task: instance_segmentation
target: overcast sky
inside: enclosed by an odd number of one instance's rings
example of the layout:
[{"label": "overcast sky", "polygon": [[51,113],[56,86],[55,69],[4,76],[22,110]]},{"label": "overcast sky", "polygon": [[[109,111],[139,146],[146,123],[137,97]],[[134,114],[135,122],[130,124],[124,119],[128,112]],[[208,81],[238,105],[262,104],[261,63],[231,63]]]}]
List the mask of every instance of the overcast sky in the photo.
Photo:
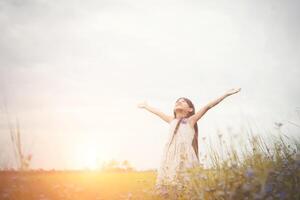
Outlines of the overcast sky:
[{"label": "overcast sky", "polygon": [[[239,134],[239,128],[249,121],[265,129],[273,130],[275,122],[280,121],[284,123],[283,129],[290,134],[296,134],[299,129],[287,121],[300,123],[295,110],[300,107],[300,21],[299,2],[290,0],[269,0],[265,1],[253,0],[231,2],[194,0],[187,1],[155,0],[150,1],[136,0],[90,0],[84,1],[72,0],[47,1],[43,0],[1,0],[0,6],[0,139],[2,160],[13,159],[7,117],[4,106],[7,105],[10,122],[15,123],[15,117],[19,119],[25,153],[33,153],[32,167],[49,169],[54,168],[80,168],[94,165],[96,159],[103,161],[113,159],[120,160],[128,160],[138,169],[158,168],[168,133],[168,124],[152,114],[137,108],[136,104],[144,100],[166,113],[171,115],[176,99],[182,96],[190,98],[197,109],[231,88],[242,87],[241,92],[226,99],[210,111],[198,122],[199,130],[199,137],[215,137],[217,129],[224,130],[229,126]],[[199,140],[200,155],[205,151],[203,141]]]}]

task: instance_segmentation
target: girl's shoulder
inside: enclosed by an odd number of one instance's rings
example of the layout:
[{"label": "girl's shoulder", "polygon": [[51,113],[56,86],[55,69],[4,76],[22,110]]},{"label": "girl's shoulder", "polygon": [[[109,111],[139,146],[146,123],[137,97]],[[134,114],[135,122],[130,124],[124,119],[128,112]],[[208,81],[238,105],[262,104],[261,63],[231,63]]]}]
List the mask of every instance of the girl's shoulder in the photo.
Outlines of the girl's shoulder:
[{"label": "girl's shoulder", "polygon": [[175,118],[174,118],[168,123],[171,124],[172,124],[178,120]]},{"label": "girl's shoulder", "polygon": [[173,118],[169,123],[170,125],[177,124],[178,120],[177,118]]}]

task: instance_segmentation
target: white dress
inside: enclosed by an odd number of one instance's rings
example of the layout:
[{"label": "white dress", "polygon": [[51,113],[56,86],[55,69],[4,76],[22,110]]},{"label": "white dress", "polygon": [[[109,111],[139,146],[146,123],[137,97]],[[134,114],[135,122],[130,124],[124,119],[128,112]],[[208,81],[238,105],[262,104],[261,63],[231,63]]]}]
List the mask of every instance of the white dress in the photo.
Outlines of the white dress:
[{"label": "white dress", "polygon": [[157,177],[155,185],[156,190],[161,188],[161,186],[170,185],[176,185],[179,183],[178,179],[180,175],[186,175],[185,171],[187,168],[199,166],[199,161],[193,148],[192,143],[195,133],[194,128],[187,122],[187,118],[183,119],[180,124],[176,134],[174,136],[173,141],[172,139],[175,128],[179,120],[175,118],[170,122],[169,133],[167,141],[165,144],[161,161],[160,166],[157,172]]}]

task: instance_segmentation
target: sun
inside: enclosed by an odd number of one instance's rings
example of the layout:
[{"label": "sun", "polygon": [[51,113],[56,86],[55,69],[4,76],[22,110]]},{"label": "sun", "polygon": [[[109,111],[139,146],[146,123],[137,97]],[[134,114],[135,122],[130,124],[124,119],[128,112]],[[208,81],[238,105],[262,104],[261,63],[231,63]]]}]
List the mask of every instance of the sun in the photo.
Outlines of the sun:
[{"label": "sun", "polygon": [[85,155],[84,162],[85,167],[90,169],[94,170],[98,167],[97,164],[98,164],[97,162],[97,158],[98,156],[96,148],[92,146],[88,147],[87,148],[85,151]]},{"label": "sun", "polygon": [[[87,141],[89,142],[81,143],[79,146],[77,150],[77,152],[78,152],[76,156],[77,158],[77,162],[80,168],[83,169],[87,169],[94,170],[99,168],[100,157],[99,156],[99,149],[97,148],[99,144],[93,141]],[[102,153],[104,153],[103,151]]]}]

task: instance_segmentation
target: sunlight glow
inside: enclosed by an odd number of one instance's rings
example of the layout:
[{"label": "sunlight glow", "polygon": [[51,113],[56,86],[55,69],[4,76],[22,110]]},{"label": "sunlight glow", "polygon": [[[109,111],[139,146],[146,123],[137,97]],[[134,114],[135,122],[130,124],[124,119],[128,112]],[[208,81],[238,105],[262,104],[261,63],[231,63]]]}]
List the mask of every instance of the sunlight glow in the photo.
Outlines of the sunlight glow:
[{"label": "sunlight glow", "polygon": [[86,142],[81,144],[77,151],[78,152],[76,156],[77,157],[76,161],[82,170],[83,169],[87,169],[94,170],[99,168],[100,166],[100,159],[99,154],[102,153],[102,154],[105,152],[99,152],[99,149],[97,148],[99,144],[93,141],[88,141]]}]

